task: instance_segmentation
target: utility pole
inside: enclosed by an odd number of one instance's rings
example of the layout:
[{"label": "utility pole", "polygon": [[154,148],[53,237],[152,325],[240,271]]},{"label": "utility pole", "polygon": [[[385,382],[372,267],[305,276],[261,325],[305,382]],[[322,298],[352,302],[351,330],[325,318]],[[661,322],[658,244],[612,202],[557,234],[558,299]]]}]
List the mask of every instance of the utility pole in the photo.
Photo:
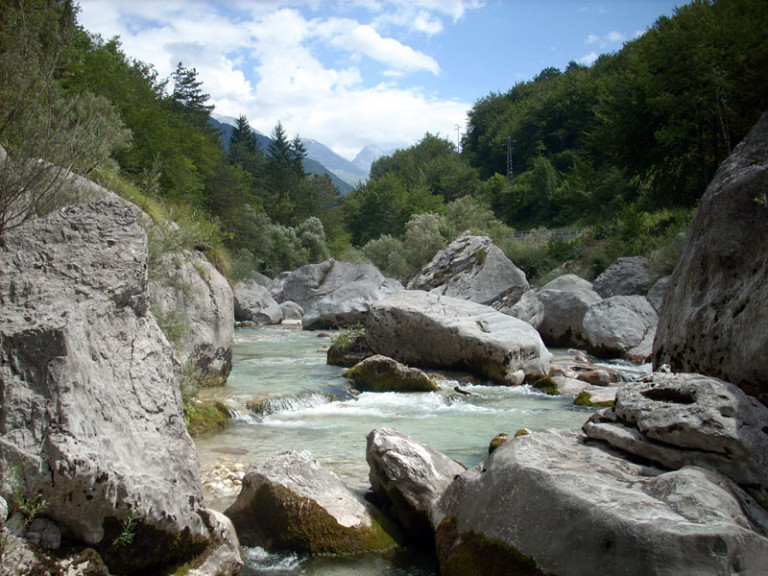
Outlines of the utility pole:
[{"label": "utility pole", "polygon": [[455,129],[457,133],[457,152],[461,153],[460,142],[460,126],[457,124],[455,124]]},{"label": "utility pole", "polygon": [[507,178],[509,183],[511,184],[513,177],[513,154],[512,156],[513,148],[513,144],[517,142],[516,140],[512,140],[511,136],[507,136],[506,141],[507,159],[506,157],[507,165]]}]

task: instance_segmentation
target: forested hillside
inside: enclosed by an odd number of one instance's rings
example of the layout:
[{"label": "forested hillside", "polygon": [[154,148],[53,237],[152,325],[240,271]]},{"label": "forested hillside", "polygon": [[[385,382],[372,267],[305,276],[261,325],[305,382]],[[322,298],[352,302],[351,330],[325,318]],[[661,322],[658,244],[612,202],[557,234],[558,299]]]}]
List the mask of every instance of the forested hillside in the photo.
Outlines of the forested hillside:
[{"label": "forested hillside", "polygon": [[[531,80],[480,98],[470,111],[460,152],[449,139],[427,133],[419,143],[374,162],[369,180],[342,199],[328,177],[307,173],[302,163],[307,151],[299,136],[290,137],[278,122],[267,150],[260,146],[242,115],[225,148],[210,123],[212,105],[191,61],[180,63],[170,78],[160,78],[151,63],[139,62],[123,52],[119,39],[103,39],[78,26],[74,0],[9,0],[0,13],[0,141],[10,159],[0,166],[0,231],[59,203],[60,169],[70,169],[106,184],[157,216],[179,222],[186,243],[205,251],[231,279],[257,271],[271,275],[330,257],[371,260],[386,273],[406,280],[440,248],[466,229],[490,235],[532,279],[568,260],[574,260],[585,274],[599,272],[614,256],[652,253],[667,267],[674,261],[674,242],[719,164],[768,106],[768,11],[764,0],[696,1],[682,7],[614,55],[603,55],[591,68],[572,63],[563,71],[549,67]],[[567,242],[550,233],[553,228],[579,228],[582,232],[578,240]],[[515,237],[515,231],[537,229],[524,239]],[[34,198],[25,193],[33,185],[42,192]]]}]

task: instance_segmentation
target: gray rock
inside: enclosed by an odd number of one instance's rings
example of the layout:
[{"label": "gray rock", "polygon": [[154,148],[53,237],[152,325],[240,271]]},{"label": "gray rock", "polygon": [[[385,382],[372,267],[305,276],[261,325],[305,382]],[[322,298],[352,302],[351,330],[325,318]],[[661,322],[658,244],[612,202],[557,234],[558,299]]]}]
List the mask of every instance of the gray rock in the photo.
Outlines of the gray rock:
[{"label": "gray rock", "polygon": [[243,480],[242,489],[236,500],[225,512],[234,524],[241,544],[245,546],[259,546],[269,549],[285,549],[316,554],[336,554],[345,555],[392,548],[396,544],[383,530],[372,512],[372,508],[347,488],[335,474],[321,467],[308,450],[283,453],[249,469]]},{"label": "gray rock", "polygon": [[469,562],[477,574],[554,574],[565,576],[604,574],[675,576],[681,574],[716,575],[733,573],[759,575],[768,563],[768,516],[751,497],[717,472],[691,467],[664,473],[657,469],[632,463],[599,444],[585,443],[584,437],[569,431],[550,431],[525,435],[505,442],[483,464],[460,475],[432,507],[431,518],[436,530],[436,545],[442,575],[460,575]]},{"label": "gray rock", "polygon": [[495,246],[490,238],[483,236],[473,236],[465,234],[455,240],[447,247],[439,252],[435,256],[406,287],[412,290],[432,291],[437,294],[474,301],[482,304],[491,305],[496,302],[504,301],[506,306],[512,306],[529,288],[525,274],[511,262],[499,248]]},{"label": "gray rock", "polygon": [[696,372],[721,378],[738,386],[768,405],[768,268],[768,200],[766,194],[768,175],[768,113],[764,113],[755,126],[721,166],[704,194],[687,234],[684,246],[665,297],[654,347],[654,366],[668,364],[677,372]]},{"label": "gray rock", "polygon": [[611,358],[619,357],[638,363],[643,363],[651,356],[654,336],[658,322],[657,313],[645,296],[613,296],[592,305],[583,316],[582,332],[586,340],[588,351],[596,356]]},{"label": "gray rock", "polygon": [[145,232],[138,226],[134,210],[115,203],[101,202],[67,208],[5,233],[5,247],[0,253],[0,380],[3,384],[3,402],[0,420],[0,470],[15,466],[25,470],[23,487],[47,502],[44,515],[54,521],[73,542],[102,546],[106,555],[111,542],[104,542],[106,526],[134,516],[141,520],[137,536],[149,532],[158,546],[134,557],[137,570],[167,561],[164,538],[193,550],[210,539],[200,513],[204,511],[197,454],[185,428],[179,384],[181,374],[171,349],[148,308],[146,268],[147,244]]},{"label": "gray rock", "polygon": [[296,303],[291,301],[283,301],[280,305],[284,323],[300,323],[304,314],[303,308]]},{"label": "gray rock", "polygon": [[4,497],[0,496],[0,529],[4,525],[8,518],[9,511],[8,504]]},{"label": "gray rock", "polygon": [[61,544],[61,532],[57,525],[52,521],[46,518],[35,518],[29,524],[27,528],[25,537],[29,540],[38,544],[48,550],[57,550]]},{"label": "gray rock", "polygon": [[252,322],[258,325],[270,325],[282,323],[283,318],[282,306],[275,301],[268,288],[253,280],[236,283],[234,290],[234,317],[237,322]]},{"label": "gray rock", "polygon": [[363,360],[345,372],[344,376],[352,381],[356,389],[362,392],[424,392],[435,391],[439,388],[432,379],[419,369],[408,367],[390,358],[380,355],[374,355]]},{"label": "gray rock", "polygon": [[185,573],[188,576],[224,576],[240,574],[243,564],[240,552],[240,546],[234,526],[229,518],[219,511],[207,510],[206,522],[215,544],[211,552],[206,558],[202,565]]},{"label": "gray rock", "polygon": [[542,338],[548,345],[564,347],[582,347],[585,342],[582,332],[582,325],[585,314],[590,307],[602,299],[593,289],[591,283],[573,274],[566,274],[553,280],[540,289],[536,291],[536,296],[543,306],[544,310],[543,319],[538,328]]},{"label": "gray rock", "polygon": [[8,534],[3,534],[2,562],[0,562],[0,576],[14,576],[43,574],[47,576],[110,576],[109,570],[97,552],[90,548],[64,553],[60,550],[54,554],[23,538]]},{"label": "gray rock", "polygon": [[616,447],[670,468],[692,465],[712,467],[739,483],[768,491],[768,409],[733,385],[717,379],[694,374],[675,374],[655,373],[644,381],[623,386],[617,394],[615,408],[594,415],[584,426],[584,432],[590,437],[608,442]]},{"label": "gray rock", "polygon": [[161,322],[164,317],[171,320],[172,325],[180,324],[179,342],[174,342],[181,365],[195,367],[201,371],[201,379],[209,385],[223,384],[232,368],[232,349],[234,342],[234,298],[232,290],[225,278],[201,253],[194,251],[184,251],[164,255],[162,268],[165,276],[151,280],[149,286],[151,303]]},{"label": "gray rock", "polygon": [[304,309],[302,324],[305,329],[321,329],[354,325],[363,322],[372,303],[404,288],[395,280],[384,278],[376,268],[369,264],[354,264],[329,260],[318,264],[304,266],[293,272],[284,279],[282,291],[276,299],[279,303],[290,299]]},{"label": "gray rock", "polygon": [[647,297],[649,301],[657,312],[660,312],[663,301],[671,280],[671,276],[664,276],[655,283],[648,292]]},{"label": "gray rock", "polygon": [[517,302],[510,306],[506,305],[505,301],[493,303],[493,307],[501,312],[524,321],[530,324],[538,330],[544,318],[544,306],[538,298],[535,291],[530,290],[522,294]]},{"label": "gray rock", "polygon": [[446,297],[423,291],[406,290],[373,304],[366,327],[367,341],[373,351],[409,365],[447,368],[466,369],[502,383],[512,383],[516,378],[513,374],[520,369],[532,378],[544,376],[548,373],[552,356],[547,349],[535,329],[525,322],[500,313],[489,307],[469,301]]},{"label": "gray rock", "polygon": [[386,502],[385,509],[403,526],[407,536],[413,541],[432,544],[434,536],[429,519],[429,511],[432,504],[445,490],[458,474],[464,473],[464,467],[442,454],[430,448],[411,437],[393,428],[386,427],[373,430],[367,436],[366,458],[369,465],[369,477],[373,490],[380,500]]},{"label": "gray rock", "polygon": [[603,298],[624,295],[645,295],[652,280],[651,273],[643,257],[637,256],[633,257],[624,257],[616,260],[600,275],[593,281],[593,289]]}]

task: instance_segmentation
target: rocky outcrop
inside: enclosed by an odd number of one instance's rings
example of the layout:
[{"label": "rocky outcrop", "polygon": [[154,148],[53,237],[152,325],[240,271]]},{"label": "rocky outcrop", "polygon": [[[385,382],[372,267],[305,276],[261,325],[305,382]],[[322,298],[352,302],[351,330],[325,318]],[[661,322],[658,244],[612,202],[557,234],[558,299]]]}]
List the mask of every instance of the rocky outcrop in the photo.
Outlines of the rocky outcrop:
[{"label": "rocky outcrop", "polygon": [[501,312],[524,321],[530,324],[538,330],[544,318],[544,306],[537,297],[535,291],[529,290],[522,295],[515,303],[509,307],[504,300],[494,303],[493,307]]},{"label": "rocky outcrop", "polygon": [[330,260],[321,263],[304,266],[284,277],[278,277],[271,289],[278,303],[288,300],[295,302],[304,309],[302,324],[305,329],[320,329],[355,325],[364,322],[372,303],[404,288],[397,280],[384,278],[376,268],[369,264],[354,264]]},{"label": "rocky outcrop", "polygon": [[270,325],[282,323],[283,318],[283,309],[273,298],[268,288],[253,280],[236,283],[234,290],[234,319],[239,322],[251,322],[258,325]]},{"label": "rocky outcrop", "polygon": [[370,506],[348,489],[334,473],[322,468],[309,451],[294,451],[281,454],[249,469],[244,478],[242,490],[235,501],[225,512],[234,524],[242,546],[260,546],[269,550],[291,550],[304,553],[346,555],[385,550],[395,547],[395,541],[381,526],[380,519]]},{"label": "rocky outcrop", "polygon": [[[185,429],[180,390],[180,370],[170,347],[148,308],[146,233],[138,226],[134,209],[116,203],[98,202],[87,205],[69,207],[6,233],[0,257],[0,378],[3,402],[0,411],[0,470],[21,470],[16,487],[4,483],[4,496],[13,500],[20,493],[46,506],[36,511],[53,521],[70,542],[90,545],[99,551],[112,571],[143,571],[187,560],[216,541],[209,528],[199,480],[200,471],[194,446]],[[125,547],[113,545],[129,521],[132,527],[132,543]]]},{"label": "rocky outcrop", "polygon": [[372,488],[379,500],[385,503],[383,508],[403,526],[406,534],[410,540],[431,546],[435,537],[429,520],[429,511],[432,504],[441,495],[456,476],[464,472],[464,467],[442,454],[428,447],[409,436],[393,428],[386,427],[373,430],[367,436],[366,458],[370,469],[369,476]]},{"label": "rocky outcrop", "polygon": [[594,415],[583,427],[587,435],[645,459],[673,469],[691,465],[713,468],[740,484],[768,493],[768,409],[733,385],[717,379],[694,374],[677,374],[655,373],[644,381],[626,385],[618,390],[615,407]]},{"label": "rocky outcrop", "polygon": [[623,358],[636,363],[644,363],[652,354],[653,340],[658,322],[657,313],[645,296],[613,296],[592,305],[583,316],[582,331],[586,341],[588,351],[596,356],[606,358]]},{"label": "rocky outcrop", "polygon": [[543,318],[538,328],[542,338],[547,345],[563,347],[583,347],[585,342],[582,332],[582,325],[585,314],[590,307],[602,299],[593,289],[590,282],[572,274],[566,274],[553,280],[537,291],[535,295],[544,308]]},{"label": "rocky outcrop", "polygon": [[361,392],[424,392],[435,391],[439,388],[432,379],[420,370],[406,366],[390,358],[380,355],[374,355],[360,362],[345,372],[344,376],[352,381],[354,387]]},{"label": "rocky outcrop", "polygon": [[431,518],[436,529],[436,546],[442,576],[452,576],[470,573],[496,576],[515,574],[574,576],[601,574],[620,574],[630,576],[695,574],[704,576],[737,573],[747,575],[760,575],[768,564],[768,515],[753,499],[726,477],[714,471],[690,466],[667,472],[627,460],[603,444],[585,441],[585,437],[569,430],[534,433],[512,439],[498,447],[484,463],[458,476],[432,508]]},{"label": "rocky outcrop", "polygon": [[407,286],[408,289],[430,291],[440,295],[469,300],[488,305],[502,301],[508,306],[512,306],[530,288],[525,276],[488,237],[464,234],[455,240],[447,247],[439,252],[435,256]]},{"label": "rocky outcrop", "polygon": [[669,364],[675,371],[700,373],[718,377],[735,384],[768,405],[768,315],[768,196],[766,190],[768,179],[768,113],[765,113],[719,169],[704,195],[686,236],[686,240],[662,307],[654,348],[654,365]]},{"label": "rocky outcrop", "polygon": [[165,255],[154,278],[149,282],[150,300],[153,312],[166,333],[172,339],[181,364],[199,370],[196,380],[208,385],[220,385],[226,381],[232,366],[232,349],[234,342],[234,298],[232,290],[225,278],[201,253],[188,250]]},{"label": "rocky outcrop", "polygon": [[374,303],[371,309],[366,326],[367,341],[373,351],[409,365],[470,370],[492,380],[508,384],[520,384],[518,371],[532,378],[544,376],[548,373],[552,356],[547,349],[535,329],[525,322],[498,312],[490,307],[465,300],[446,297],[423,291],[406,290]]},{"label": "rocky outcrop", "polygon": [[593,281],[593,290],[603,298],[609,298],[614,296],[645,295],[652,281],[652,276],[644,258],[639,256],[633,257],[624,257],[616,260]]}]

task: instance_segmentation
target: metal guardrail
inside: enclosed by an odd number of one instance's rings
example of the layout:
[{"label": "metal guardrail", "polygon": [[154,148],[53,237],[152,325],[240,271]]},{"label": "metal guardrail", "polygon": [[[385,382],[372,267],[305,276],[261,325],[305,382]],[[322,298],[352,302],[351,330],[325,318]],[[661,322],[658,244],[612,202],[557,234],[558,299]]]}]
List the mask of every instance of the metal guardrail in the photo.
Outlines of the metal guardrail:
[{"label": "metal guardrail", "polygon": [[[556,230],[548,231],[552,236],[556,236],[565,241],[571,240],[577,237],[583,230],[579,228],[580,229],[576,229]],[[513,236],[517,239],[524,239],[533,233],[532,231],[516,231]]]}]

